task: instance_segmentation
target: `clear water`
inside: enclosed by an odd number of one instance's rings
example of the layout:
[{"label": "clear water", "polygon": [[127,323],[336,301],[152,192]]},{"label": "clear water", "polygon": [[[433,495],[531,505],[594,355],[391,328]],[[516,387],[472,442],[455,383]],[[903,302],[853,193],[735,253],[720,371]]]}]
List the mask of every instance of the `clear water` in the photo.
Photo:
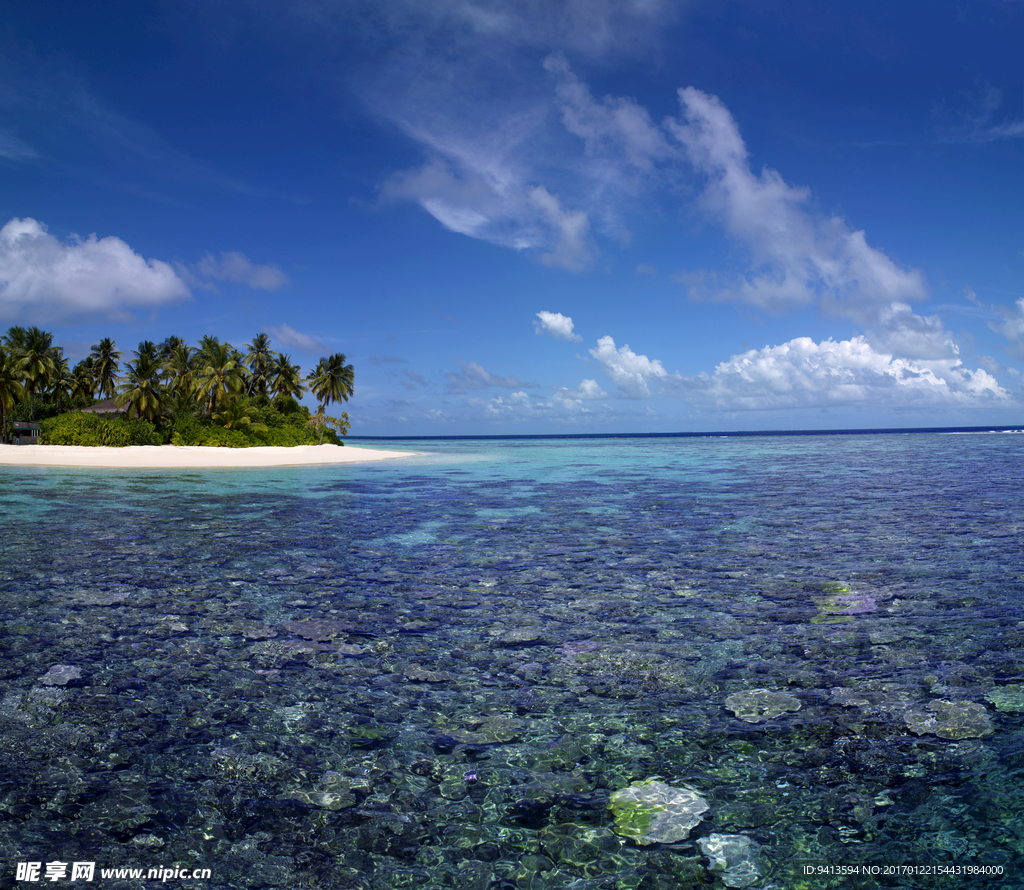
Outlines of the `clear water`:
[{"label": "clear water", "polygon": [[[18,861],[94,861],[100,887],[152,887],[147,879],[100,880],[98,868],[210,868],[213,878],[170,881],[187,888],[660,888],[724,886],[697,843],[714,833],[747,837],[757,844],[755,888],[1022,886],[1024,869],[1024,436],[976,435],[407,443],[422,457],[378,464],[254,471],[162,472],[0,468],[0,855],[0,885],[12,885]],[[650,778],[696,790],[710,806],[688,839],[642,846],[615,833],[609,793]],[[749,723],[725,705],[751,689],[784,693],[788,708]],[[1002,867],[1003,877],[863,873],[904,866]],[[806,875],[814,865],[861,869],[861,875]],[[78,669],[82,677],[54,683],[56,664]]]}]

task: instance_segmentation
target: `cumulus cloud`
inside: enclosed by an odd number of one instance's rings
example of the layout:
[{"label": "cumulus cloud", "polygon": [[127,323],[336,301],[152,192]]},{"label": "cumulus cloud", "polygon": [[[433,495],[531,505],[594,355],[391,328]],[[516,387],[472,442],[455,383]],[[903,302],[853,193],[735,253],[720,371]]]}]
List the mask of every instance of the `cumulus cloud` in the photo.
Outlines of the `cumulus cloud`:
[{"label": "cumulus cloud", "polygon": [[272,338],[286,347],[310,353],[326,349],[326,345],[320,340],[313,336],[299,332],[287,324],[282,324],[278,326],[264,326],[263,330],[270,334]]},{"label": "cumulus cloud", "polygon": [[547,333],[557,338],[569,341],[581,342],[583,338],[579,335],[574,333],[574,326],[571,317],[565,316],[560,313],[555,313],[547,311],[541,311],[535,314],[540,321],[534,323],[536,334]]},{"label": "cumulus cloud", "polygon": [[207,253],[195,266],[195,272],[203,278],[241,283],[255,289],[274,290],[289,282],[289,278],[279,267],[272,265],[259,265],[254,263],[241,252],[221,252],[218,259]]},{"label": "cumulus cloud", "polygon": [[877,351],[865,337],[817,342],[802,336],[781,345],[745,352],[719,364],[713,374],[680,379],[680,390],[689,399],[727,409],[769,409],[863,405],[874,407],[977,407],[1005,402],[1011,397],[986,370],[968,370],[958,358],[924,362],[895,357],[890,353]]},{"label": "cumulus cloud", "polygon": [[563,389],[559,391],[559,396],[573,400],[597,400],[606,399],[608,395],[597,382],[595,379],[583,379],[580,383],[576,391],[571,391],[567,389]]},{"label": "cumulus cloud", "polygon": [[0,229],[0,317],[9,322],[24,321],[45,324],[103,317],[122,321],[130,317],[128,310],[145,308],[149,309],[190,298],[189,288],[168,264],[159,260],[143,258],[118,237],[74,236],[64,243],[48,233],[44,225],[31,218],[14,218]]},{"label": "cumulus cloud", "polygon": [[875,348],[895,354],[905,358],[923,360],[942,360],[955,358],[959,351],[950,332],[946,330],[940,318],[936,315],[922,316],[915,314],[907,304],[896,302],[879,310],[878,322],[868,331],[868,339]]},{"label": "cumulus cloud", "polygon": [[601,364],[602,368],[618,386],[621,396],[632,399],[643,399],[651,396],[649,382],[669,379],[676,376],[668,373],[659,360],[653,360],[644,355],[635,354],[627,344],[617,348],[614,340],[610,335],[598,339],[597,346],[588,352]]},{"label": "cumulus cloud", "polygon": [[557,421],[572,421],[593,414],[592,407],[587,405],[587,398],[563,389],[548,398],[532,398],[522,390],[506,396],[496,396],[488,400],[476,399],[468,400],[471,407],[481,410],[483,419],[494,420],[516,421],[540,418]]},{"label": "cumulus cloud", "polygon": [[534,410],[527,392],[519,391],[506,396],[497,396],[484,403],[481,403],[477,400],[471,400],[471,404],[481,404],[489,417],[512,417],[531,416],[535,414]]},{"label": "cumulus cloud", "polygon": [[476,362],[460,361],[456,363],[462,366],[461,371],[445,373],[447,391],[455,393],[463,393],[469,390],[480,390],[494,387],[516,389],[523,387],[528,388],[534,388],[539,385],[535,383],[524,383],[514,376],[498,376],[489,372]]}]

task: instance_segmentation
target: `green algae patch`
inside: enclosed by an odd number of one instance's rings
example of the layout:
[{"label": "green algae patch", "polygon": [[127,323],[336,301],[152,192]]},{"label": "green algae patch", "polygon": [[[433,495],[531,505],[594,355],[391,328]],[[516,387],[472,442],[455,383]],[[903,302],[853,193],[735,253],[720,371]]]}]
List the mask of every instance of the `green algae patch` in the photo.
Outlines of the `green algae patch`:
[{"label": "green algae patch", "polygon": [[767,689],[752,689],[732,694],[725,699],[724,706],[740,719],[755,724],[777,717],[785,713],[798,711],[801,707],[800,700],[789,694]]},{"label": "green algae patch", "polygon": [[642,845],[657,843],[672,843],[687,838],[691,829],[701,821],[701,815],[709,809],[709,804],[694,791],[685,787],[676,787],[654,780],[648,780],[615,792],[610,796],[609,805],[615,821],[615,832]]},{"label": "green algae patch", "polygon": [[842,582],[827,582],[819,588],[824,597],[819,603],[819,613],[811,619],[811,624],[829,624],[850,621],[857,615],[877,611],[878,605],[874,596],[854,590]]},{"label": "green algae patch", "polygon": [[936,700],[923,707],[911,708],[904,715],[904,721],[913,733],[920,735],[933,734],[945,739],[958,740],[968,738],[978,738],[993,735],[994,729],[988,711],[982,704],[968,701],[956,701]]},{"label": "green algae patch", "polygon": [[1009,684],[991,690],[986,694],[985,698],[992,703],[999,712],[1015,712],[1024,711],[1024,684]]}]

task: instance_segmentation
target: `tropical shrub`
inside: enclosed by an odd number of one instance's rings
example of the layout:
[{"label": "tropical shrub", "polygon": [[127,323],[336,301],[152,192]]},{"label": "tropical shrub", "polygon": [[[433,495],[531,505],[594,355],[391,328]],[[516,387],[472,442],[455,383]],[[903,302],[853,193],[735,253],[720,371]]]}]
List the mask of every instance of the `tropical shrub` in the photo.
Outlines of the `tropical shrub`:
[{"label": "tropical shrub", "polygon": [[175,418],[170,428],[170,442],[177,446],[195,446],[200,444],[207,426],[193,413],[185,413]]},{"label": "tropical shrub", "polygon": [[101,446],[99,427],[103,421],[98,415],[75,412],[41,420],[40,443],[51,445]]},{"label": "tropical shrub", "polygon": [[225,428],[211,425],[203,428],[200,440],[197,444],[208,447],[229,447],[244,448],[253,444],[245,434],[239,430]]},{"label": "tropical shrub", "polygon": [[102,420],[99,429],[101,444],[110,447],[122,447],[138,445],[155,446],[163,444],[163,438],[151,422],[140,418],[116,418]]},{"label": "tropical shrub", "polygon": [[159,445],[163,443],[163,438],[150,422],[137,418],[129,420],[121,418],[109,419],[90,414],[76,412],[42,420],[41,439],[42,444],[59,445],[123,447],[134,445]]}]

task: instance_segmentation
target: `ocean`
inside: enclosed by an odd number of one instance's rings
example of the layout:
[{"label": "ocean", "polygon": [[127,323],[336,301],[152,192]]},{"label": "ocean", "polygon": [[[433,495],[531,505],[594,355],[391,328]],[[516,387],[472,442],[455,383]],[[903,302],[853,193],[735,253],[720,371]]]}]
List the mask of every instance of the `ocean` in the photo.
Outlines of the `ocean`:
[{"label": "ocean", "polygon": [[696,887],[804,888],[1022,886],[1024,869],[1024,436],[1003,431],[866,434],[426,440],[377,443],[420,454],[402,461],[266,470],[157,471],[0,468],[0,886],[237,888],[528,890],[651,890]]}]

